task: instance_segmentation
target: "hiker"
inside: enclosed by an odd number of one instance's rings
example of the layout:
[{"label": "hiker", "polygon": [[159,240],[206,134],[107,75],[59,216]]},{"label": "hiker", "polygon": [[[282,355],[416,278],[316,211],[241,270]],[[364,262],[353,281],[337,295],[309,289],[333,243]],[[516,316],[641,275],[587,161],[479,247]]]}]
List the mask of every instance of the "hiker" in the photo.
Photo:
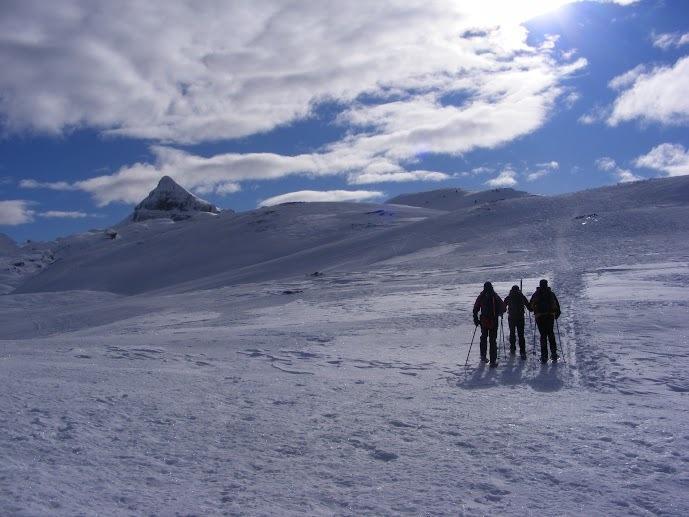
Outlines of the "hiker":
[{"label": "hiker", "polygon": [[494,290],[491,282],[485,282],[483,291],[479,294],[474,305],[473,314],[474,324],[481,327],[480,347],[481,361],[485,363],[489,360],[486,358],[487,349],[487,341],[490,340],[490,366],[493,367],[497,366],[497,347],[498,319],[505,311],[504,303]]},{"label": "hiker", "polygon": [[548,283],[546,279],[541,279],[539,286],[532,296],[530,302],[540,334],[541,352],[541,362],[545,364],[548,360],[548,340],[550,344],[550,356],[553,362],[558,361],[557,347],[554,330],[554,325],[561,313],[560,306],[557,298],[553,291],[548,287]]},{"label": "hiker", "polygon": [[516,352],[516,342],[518,333],[520,357],[524,361],[527,357],[526,353],[525,330],[525,322],[524,315],[525,309],[532,311],[531,305],[517,285],[514,285],[504,301],[507,308],[508,317],[510,352],[513,356]]}]

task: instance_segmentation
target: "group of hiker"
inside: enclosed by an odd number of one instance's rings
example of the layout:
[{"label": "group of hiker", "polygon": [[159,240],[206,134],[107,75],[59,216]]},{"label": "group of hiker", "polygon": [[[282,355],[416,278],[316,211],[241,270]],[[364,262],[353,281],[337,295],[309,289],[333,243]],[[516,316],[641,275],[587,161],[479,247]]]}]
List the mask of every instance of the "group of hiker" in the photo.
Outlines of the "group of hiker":
[{"label": "group of hiker", "polygon": [[478,296],[473,308],[473,316],[475,327],[481,326],[480,347],[481,361],[485,363],[490,360],[490,366],[497,366],[497,339],[499,327],[499,320],[506,311],[508,316],[510,354],[516,354],[516,345],[518,336],[520,358],[526,360],[525,321],[525,311],[534,312],[535,320],[540,334],[541,362],[545,364],[548,360],[548,343],[550,347],[550,358],[554,362],[558,361],[557,346],[554,330],[555,321],[560,317],[561,312],[559,302],[555,294],[550,288],[546,279],[541,279],[538,287],[529,300],[524,295],[517,284],[512,287],[509,293],[503,301],[493,288],[491,282],[485,282],[483,291]]}]

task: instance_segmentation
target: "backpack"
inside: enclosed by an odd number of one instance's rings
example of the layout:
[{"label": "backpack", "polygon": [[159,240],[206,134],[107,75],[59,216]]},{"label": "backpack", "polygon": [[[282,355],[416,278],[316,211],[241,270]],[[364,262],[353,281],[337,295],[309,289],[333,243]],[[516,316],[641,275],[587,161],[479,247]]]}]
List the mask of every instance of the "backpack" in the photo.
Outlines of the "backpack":
[{"label": "backpack", "polygon": [[481,301],[480,305],[481,309],[481,325],[488,329],[492,329],[500,313],[499,303],[496,297],[495,293],[487,293],[483,292],[481,296]]},{"label": "backpack", "polygon": [[555,304],[552,292],[548,287],[546,291],[539,287],[537,292],[537,296],[535,300],[534,299],[535,305],[533,308],[536,314],[548,314],[555,313],[557,308]]},{"label": "backpack", "polygon": [[508,304],[509,314],[514,316],[523,315],[525,306],[523,294],[520,292],[516,293],[511,291],[505,301],[506,304]]}]

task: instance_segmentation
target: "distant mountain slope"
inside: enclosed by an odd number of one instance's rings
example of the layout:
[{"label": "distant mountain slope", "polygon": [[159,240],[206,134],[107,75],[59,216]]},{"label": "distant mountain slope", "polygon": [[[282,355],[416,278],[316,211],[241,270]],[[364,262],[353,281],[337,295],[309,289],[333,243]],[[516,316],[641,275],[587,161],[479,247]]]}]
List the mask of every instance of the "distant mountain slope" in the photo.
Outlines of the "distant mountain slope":
[{"label": "distant mountain slope", "polygon": [[[216,217],[173,222],[168,219],[149,220],[117,227],[117,239],[112,239],[103,231],[78,235],[59,240],[55,253],[56,261],[43,273],[27,280],[16,292],[57,291],[79,289],[131,294],[165,288],[230,271],[239,272],[263,263],[267,276],[281,276],[278,259],[310,249],[316,249],[329,243],[346,241],[357,236],[378,234],[390,228],[412,224],[427,217],[438,216],[441,212],[413,207],[399,207],[393,210],[389,206],[352,203],[291,203],[238,214],[222,212]],[[314,272],[312,264],[305,262],[298,266],[302,275]],[[324,257],[323,263],[330,263],[338,257]]]},{"label": "distant mountain slope", "polygon": [[136,222],[158,218],[169,218],[175,220],[181,220],[190,218],[196,213],[205,213],[216,214],[220,211],[212,204],[197,197],[179,185],[169,176],[163,176],[155,189],[150,192],[148,196],[135,207],[131,220]]},{"label": "distant mountain slope", "polygon": [[450,270],[470,259],[480,277],[480,265],[525,263],[525,269],[558,256],[567,262],[566,248],[580,255],[578,262],[590,263],[623,253],[634,242],[634,253],[653,253],[658,246],[666,247],[689,234],[689,176],[638,182],[556,196],[521,196],[495,203],[475,203],[464,209],[441,211],[401,205],[373,205],[350,203],[293,203],[236,214],[225,214],[175,223],[167,219],[134,223],[118,228],[118,239],[110,239],[102,231],[60,240],[55,262],[38,275],[26,280],[15,292],[57,291],[80,289],[132,294],[155,291],[171,292],[213,288],[240,283],[304,276],[317,271],[362,271],[385,263],[397,267],[434,267]]},{"label": "distant mountain slope", "polygon": [[441,189],[423,192],[400,195],[388,200],[387,203],[392,204],[414,206],[450,211],[470,207],[479,204],[490,202],[494,202],[522,197],[531,196],[529,193],[508,188],[494,189],[478,192],[470,192],[458,188],[454,189]]},{"label": "distant mountain slope", "polygon": [[13,239],[6,235],[0,232],[0,256],[5,256],[12,255],[18,252],[19,248]]},{"label": "distant mountain slope", "polygon": [[[245,282],[300,276],[306,270],[318,270],[341,275],[347,271],[365,271],[374,267],[415,268],[436,268],[457,274],[457,265],[471,263],[476,270],[461,270],[461,278],[484,282],[482,267],[523,264],[525,274],[531,269],[542,275],[542,266],[555,258],[592,265],[605,265],[608,259],[628,252],[645,253],[651,258],[659,246],[666,248],[689,234],[689,176],[623,184],[558,196],[529,196],[447,212],[441,212],[408,225],[392,226],[378,232],[351,234],[314,247],[305,246],[299,251],[265,262],[258,262],[240,269],[228,269],[218,274],[177,285],[167,291],[205,289]],[[571,249],[577,256],[568,257],[564,249]]]},{"label": "distant mountain slope", "polygon": [[9,237],[0,233],[0,294],[5,294],[13,291],[15,287],[21,284],[29,277],[36,274],[51,263],[53,259],[50,246],[42,243],[27,243],[23,246],[19,246]]}]

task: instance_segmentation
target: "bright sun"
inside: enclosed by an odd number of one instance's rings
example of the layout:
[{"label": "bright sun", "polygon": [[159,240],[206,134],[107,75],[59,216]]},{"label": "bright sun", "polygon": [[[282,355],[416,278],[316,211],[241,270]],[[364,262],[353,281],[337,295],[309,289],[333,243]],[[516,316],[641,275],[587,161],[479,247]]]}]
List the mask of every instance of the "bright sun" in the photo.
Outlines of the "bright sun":
[{"label": "bright sun", "polygon": [[572,0],[523,0],[518,2],[504,2],[504,8],[509,12],[513,13],[515,17],[521,21],[525,21],[535,17],[555,11],[564,5],[572,2]]},{"label": "bright sun", "polygon": [[476,6],[483,11],[483,16],[487,16],[497,18],[501,20],[520,23],[531,19],[554,11],[566,4],[571,3],[573,0],[487,0],[476,1]]}]

